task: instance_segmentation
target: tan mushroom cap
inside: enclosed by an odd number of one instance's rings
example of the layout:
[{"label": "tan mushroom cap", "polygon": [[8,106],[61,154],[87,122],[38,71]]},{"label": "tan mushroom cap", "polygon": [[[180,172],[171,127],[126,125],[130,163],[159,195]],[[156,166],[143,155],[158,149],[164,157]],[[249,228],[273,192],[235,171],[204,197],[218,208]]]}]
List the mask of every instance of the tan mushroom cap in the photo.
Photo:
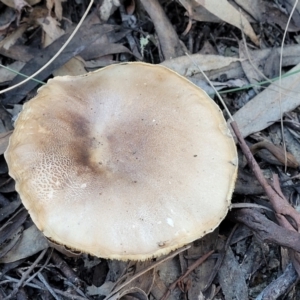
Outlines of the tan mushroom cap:
[{"label": "tan mushroom cap", "polygon": [[236,148],[220,109],[206,93],[178,74],[164,67],[140,63],[127,63],[107,67],[83,76],[55,77],[39,90],[38,95],[26,104],[16,123],[16,127],[5,155],[11,176],[15,179],[17,191],[37,227],[50,239],[71,248],[105,258],[126,260],[130,259],[141,260],[165,254],[197,239],[216,228],[227,213],[237,173],[237,157]]}]

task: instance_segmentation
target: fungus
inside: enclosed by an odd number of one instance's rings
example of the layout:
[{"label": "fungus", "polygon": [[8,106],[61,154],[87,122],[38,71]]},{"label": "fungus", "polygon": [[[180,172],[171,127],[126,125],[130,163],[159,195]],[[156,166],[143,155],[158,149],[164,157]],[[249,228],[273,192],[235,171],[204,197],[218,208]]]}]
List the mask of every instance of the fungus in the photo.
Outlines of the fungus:
[{"label": "fungus", "polygon": [[16,122],[16,126],[5,155],[9,168],[9,174],[16,180],[16,188],[33,221],[46,237],[65,246],[104,258],[142,260],[168,253],[203,236],[217,227],[228,211],[237,171],[237,157],[236,148],[220,109],[203,91],[181,76],[165,67],[140,63],[126,63],[107,67],[85,75],[56,77],[40,88],[36,97],[26,103]]}]

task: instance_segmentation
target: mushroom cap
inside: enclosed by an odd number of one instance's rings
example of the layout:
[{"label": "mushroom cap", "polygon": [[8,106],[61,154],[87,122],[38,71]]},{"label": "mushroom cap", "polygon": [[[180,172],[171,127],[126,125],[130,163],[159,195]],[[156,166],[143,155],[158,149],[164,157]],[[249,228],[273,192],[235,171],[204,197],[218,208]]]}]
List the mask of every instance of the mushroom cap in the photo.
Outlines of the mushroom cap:
[{"label": "mushroom cap", "polygon": [[35,224],[50,239],[71,248],[105,258],[125,260],[141,260],[165,254],[197,239],[216,228],[227,213],[237,173],[237,156],[235,144],[220,109],[205,92],[181,76],[166,67],[141,63],[125,63],[107,67],[85,75],[56,77],[40,88],[36,97],[26,103],[16,122],[16,126],[5,155],[9,168],[9,174],[16,180],[16,189]]}]

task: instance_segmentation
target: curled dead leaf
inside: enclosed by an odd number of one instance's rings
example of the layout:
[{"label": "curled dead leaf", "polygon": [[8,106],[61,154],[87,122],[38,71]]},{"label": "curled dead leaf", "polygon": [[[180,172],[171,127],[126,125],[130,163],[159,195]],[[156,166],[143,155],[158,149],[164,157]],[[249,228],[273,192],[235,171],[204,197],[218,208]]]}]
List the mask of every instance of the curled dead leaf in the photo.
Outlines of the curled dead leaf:
[{"label": "curled dead leaf", "polygon": [[47,2],[46,4],[49,11],[49,16],[53,8],[56,16],[58,20],[61,20],[62,18],[62,2],[64,2],[67,0],[47,0]]},{"label": "curled dead leaf", "polygon": [[31,7],[28,2],[27,2],[24,0],[1,0],[1,2],[8,6],[13,8],[20,12],[24,7]]},{"label": "curled dead leaf", "polygon": [[259,45],[259,41],[252,27],[247,19],[238,11],[226,0],[208,0],[210,1],[202,0],[179,0],[181,3],[187,10],[189,14],[190,18],[200,21],[202,21],[201,16],[197,15],[197,7],[200,5],[206,9],[209,12],[225,22],[234,26],[238,28],[244,32],[256,45]]},{"label": "curled dead leaf", "polygon": [[273,144],[267,141],[261,141],[251,146],[250,149],[253,154],[257,153],[258,151],[262,149],[266,149],[274,155],[278,161],[282,163],[284,166],[285,162],[285,154],[287,159],[286,163],[288,167],[294,168],[298,168],[299,164],[296,159],[291,153],[287,152],[285,153],[284,149]]}]

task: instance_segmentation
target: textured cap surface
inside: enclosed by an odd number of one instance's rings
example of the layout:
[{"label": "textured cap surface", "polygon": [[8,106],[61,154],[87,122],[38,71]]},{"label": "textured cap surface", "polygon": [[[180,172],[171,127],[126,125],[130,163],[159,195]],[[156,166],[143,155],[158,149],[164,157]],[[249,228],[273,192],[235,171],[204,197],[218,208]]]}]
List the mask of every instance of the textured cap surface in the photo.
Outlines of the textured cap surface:
[{"label": "textured cap surface", "polygon": [[227,212],[236,176],[237,166],[236,148],[220,109],[202,90],[174,72],[164,67],[138,63],[129,63],[111,66],[86,75],[74,77],[55,77],[40,89],[37,96],[26,103],[16,123],[16,127],[5,155],[11,176],[15,179],[17,191],[36,225],[50,239],[74,249],[90,253],[100,257],[122,259],[143,259],[167,253],[202,236],[216,228]]}]

